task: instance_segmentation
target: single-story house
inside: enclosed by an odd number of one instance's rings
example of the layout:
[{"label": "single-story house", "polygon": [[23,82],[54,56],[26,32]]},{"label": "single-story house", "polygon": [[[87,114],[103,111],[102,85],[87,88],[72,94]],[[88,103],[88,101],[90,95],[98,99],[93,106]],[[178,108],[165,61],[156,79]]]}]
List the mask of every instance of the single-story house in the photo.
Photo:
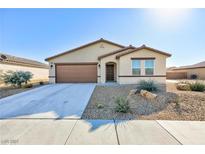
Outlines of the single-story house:
[{"label": "single-story house", "polygon": [[197,78],[195,79],[205,80],[205,61],[195,64],[186,66],[176,67],[169,68],[167,71],[167,79],[192,79]]},{"label": "single-story house", "polygon": [[81,46],[45,59],[45,60],[49,62],[49,79],[50,83],[63,83],[90,82],[97,83],[116,82],[122,84],[133,84],[143,79],[146,80],[153,80],[162,83],[166,83],[166,59],[171,56],[170,54],[147,46],[143,45],[139,47],[121,45],[101,38],[101,39]]},{"label": "single-story house", "polygon": [[0,74],[5,73],[8,71],[30,71],[33,75],[32,81],[33,80],[40,80],[44,81],[48,80],[48,74],[49,70],[48,69],[48,65],[40,62],[24,58],[13,56],[8,54],[0,53]]}]

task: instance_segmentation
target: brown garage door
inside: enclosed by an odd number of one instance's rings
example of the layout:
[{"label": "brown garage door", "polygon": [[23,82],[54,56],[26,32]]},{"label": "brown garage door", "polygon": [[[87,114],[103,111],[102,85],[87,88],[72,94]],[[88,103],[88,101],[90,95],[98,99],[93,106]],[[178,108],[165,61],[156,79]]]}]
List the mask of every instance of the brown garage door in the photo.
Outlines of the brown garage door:
[{"label": "brown garage door", "polygon": [[56,67],[56,79],[57,83],[96,83],[97,81],[97,64],[57,64]]}]

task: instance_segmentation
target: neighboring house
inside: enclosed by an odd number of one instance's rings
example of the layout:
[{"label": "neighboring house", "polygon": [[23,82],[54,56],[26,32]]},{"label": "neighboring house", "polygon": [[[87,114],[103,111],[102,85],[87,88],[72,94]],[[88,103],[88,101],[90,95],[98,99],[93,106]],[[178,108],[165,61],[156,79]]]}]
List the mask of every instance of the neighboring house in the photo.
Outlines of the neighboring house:
[{"label": "neighboring house", "polygon": [[197,79],[205,80],[205,61],[192,65],[177,67],[169,68],[167,71],[167,79],[192,79],[193,77],[197,77]]},{"label": "neighboring house", "polygon": [[148,79],[156,81],[160,83],[165,83],[166,79],[166,59],[171,56],[169,53],[163,52],[143,45],[139,47],[129,46],[125,46],[103,39],[98,40],[71,50],[53,56],[46,59],[49,63],[49,79],[50,83],[60,83],[93,82],[101,83],[110,82],[116,82],[122,84],[132,84],[137,82],[143,79],[148,80]]},{"label": "neighboring house", "polygon": [[28,59],[18,57],[9,55],[8,54],[0,53],[0,74],[5,73],[8,71],[30,71],[33,75],[32,81],[33,80],[44,80],[42,81],[48,80],[48,65],[45,64],[40,62]]}]

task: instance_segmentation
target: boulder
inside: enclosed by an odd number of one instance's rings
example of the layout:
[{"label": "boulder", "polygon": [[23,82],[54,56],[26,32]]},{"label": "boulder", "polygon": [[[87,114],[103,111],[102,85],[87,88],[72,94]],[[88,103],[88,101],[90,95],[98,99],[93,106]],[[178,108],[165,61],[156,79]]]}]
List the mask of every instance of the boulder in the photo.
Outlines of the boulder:
[{"label": "boulder", "polygon": [[190,90],[190,85],[186,83],[178,83],[176,87],[178,90],[190,91],[191,89]]},{"label": "boulder", "polygon": [[158,96],[157,95],[150,92],[146,90],[141,90],[140,93],[140,95],[148,99],[154,99]]},{"label": "boulder", "polygon": [[137,93],[138,93],[138,89],[132,89],[131,91],[130,89],[129,96],[134,95]]}]

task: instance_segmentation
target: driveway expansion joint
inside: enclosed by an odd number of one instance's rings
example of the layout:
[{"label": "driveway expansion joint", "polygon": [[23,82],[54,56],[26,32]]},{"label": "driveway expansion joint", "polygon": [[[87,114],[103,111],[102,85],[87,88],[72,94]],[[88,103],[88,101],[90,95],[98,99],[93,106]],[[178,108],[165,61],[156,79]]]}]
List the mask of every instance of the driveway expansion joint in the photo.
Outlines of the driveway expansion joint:
[{"label": "driveway expansion joint", "polygon": [[77,119],[71,130],[64,144],[65,146],[66,144],[68,141],[68,140],[72,133],[74,128],[76,125],[78,121]]},{"label": "driveway expansion joint", "polygon": [[117,125],[115,121],[115,119],[113,119],[114,124],[115,128],[116,136],[118,144],[119,146],[120,144],[120,142],[117,129]]},{"label": "driveway expansion joint", "polygon": [[159,120],[155,120],[157,124],[159,124],[160,127],[164,130],[172,137],[181,145],[184,145],[172,134],[164,127],[157,121]]}]

